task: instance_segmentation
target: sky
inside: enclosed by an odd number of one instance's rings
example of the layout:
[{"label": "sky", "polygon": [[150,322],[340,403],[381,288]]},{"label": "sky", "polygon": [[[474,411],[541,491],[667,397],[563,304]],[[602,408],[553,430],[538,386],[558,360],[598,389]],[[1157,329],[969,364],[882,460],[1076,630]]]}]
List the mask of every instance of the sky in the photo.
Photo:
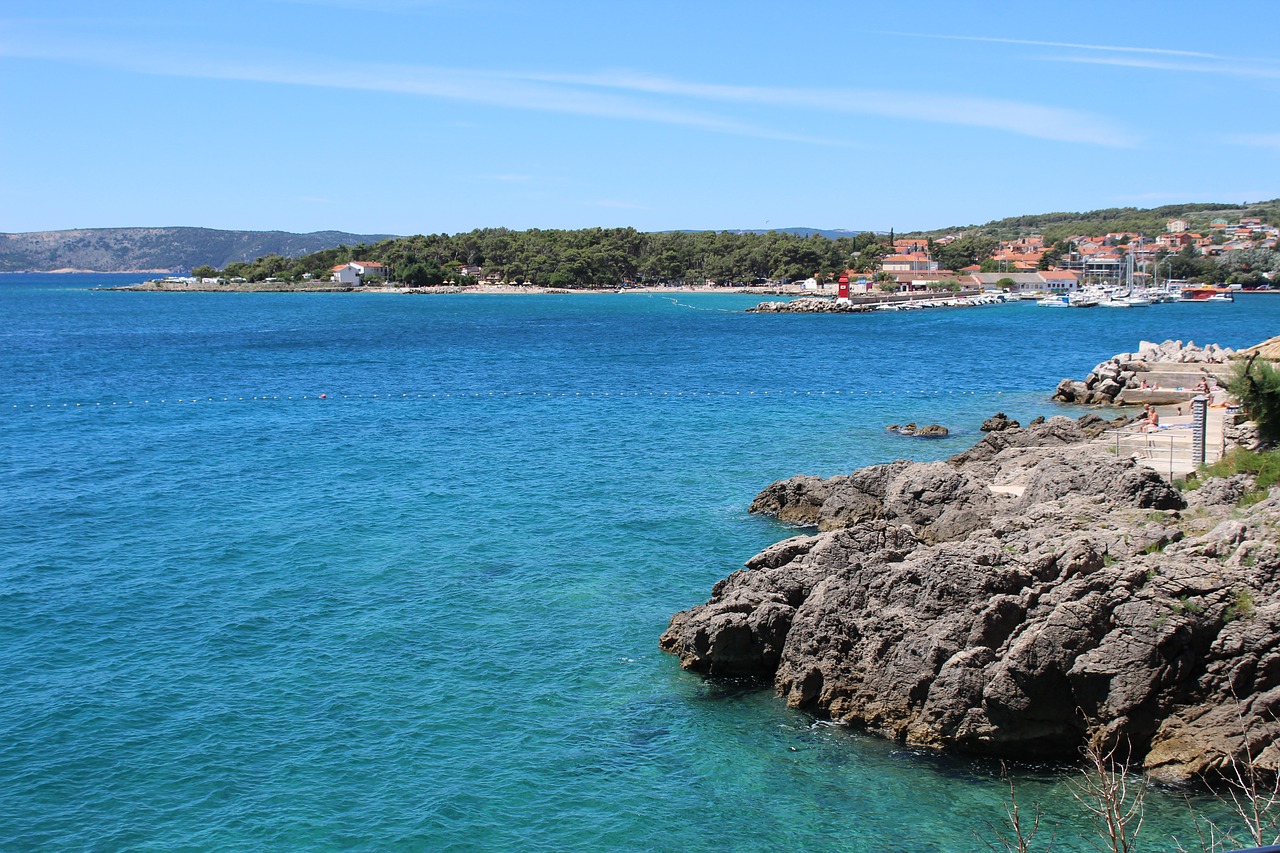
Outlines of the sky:
[{"label": "sky", "polygon": [[642,231],[805,227],[910,231],[978,223],[1023,214],[1193,202],[1242,203],[1280,197],[1280,4],[1273,0],[1130,2],[807,2],[451,0],[47,0],[14,2],[0,10],[0,232],[176,225],[231,229],[408,234],[456,233],[482,227],[535,228],[634,227]]}]

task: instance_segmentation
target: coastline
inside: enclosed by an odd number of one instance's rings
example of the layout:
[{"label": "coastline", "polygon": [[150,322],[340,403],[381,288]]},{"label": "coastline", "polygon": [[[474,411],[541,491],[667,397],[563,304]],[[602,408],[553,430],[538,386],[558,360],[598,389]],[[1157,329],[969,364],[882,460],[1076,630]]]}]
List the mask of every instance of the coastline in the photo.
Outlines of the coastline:
[{"label": "coastline", "polygon": [[222,293],[255,292],[328,293],[338,292],[401,295],[447,295],[470,294],[525,295],[591,295],[633,293],[654,294],[699,293],[734,294],[751,294],[763,296],[800,296],[803,292],[799,285],[767,286],[718,286],[696,285],[664,286],[657,285],[591,288],[561,288],[502,284],[444,285],[425,287],[355,286],[305,282],[256,282],[220,284],[153,280],[134,284],[99,288],[110,291],[177,292],[217,292]]},{"label": "coastline", "polygon": [[271,282],[219,283],[152,280],[133,284],[96,288],[106,291],[185,293],[360,293],[391,295],[571,295],[576,296],[638,294],[652,295],[709,294],[754,296],[763,300],[780,298],[791,302],[763,301],[748,311],[755,313],[863,313],[879,309],[912,309],[986,304],[986,296],[976,291],[946,294],[928,292],[861,295],[839,303],[832,293],[815,294],[799,284],[756,286],[675,285],[671,286],[653,285],[598,288],[559,288],[530,285],[485,284],[420,287],[358,286],[302,282]]}]

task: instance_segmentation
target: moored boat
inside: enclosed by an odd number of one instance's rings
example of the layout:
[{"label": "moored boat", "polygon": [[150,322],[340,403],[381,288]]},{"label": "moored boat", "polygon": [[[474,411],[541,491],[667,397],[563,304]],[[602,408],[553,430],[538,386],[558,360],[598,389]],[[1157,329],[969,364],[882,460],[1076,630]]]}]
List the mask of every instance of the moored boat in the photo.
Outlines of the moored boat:
[{"label": "moored boat", "polygon": [[1179,298],[1178,302],[1234,302],[1233,294],[1227,288],[1210,287],[1192,287],[1183,289]]}]

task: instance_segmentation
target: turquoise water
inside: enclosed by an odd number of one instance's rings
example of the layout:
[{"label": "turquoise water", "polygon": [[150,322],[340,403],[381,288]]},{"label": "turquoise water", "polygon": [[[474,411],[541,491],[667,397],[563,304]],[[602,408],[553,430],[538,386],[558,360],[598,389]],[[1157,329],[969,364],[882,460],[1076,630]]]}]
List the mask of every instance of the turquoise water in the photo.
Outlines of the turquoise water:
[{"label": "turquoise water", "polygon": [[[120,276],[0,276],[0,618],[0,850],[38,850],[973,850],[1001,815],[1004,790],[992,765],[916,753],[787,711],[767,689],[702,681],[655,647],[671,613],[705,600],[713,583],[792,530],[744,512],[754,493],[773,479],[799,473],[831,474],[898,456],[943,457],[970,445],[983,418],[1000,409],[1020,419],[1060,412],[1047,398],[1057,382],[1145,339],[1179,338],[1244,347],[1280,328],[1280,297],[1244,296],[1234,305],[1173,305],[1126,311],[1045,311],[1029,305],[883,315],[759,316],[742,313],[755,299],[728,295],[450,296],[105,293],[89,289]],[[1080,824],[1058,768],[1018,767],[1021,801],[1040,800],[1060,827],[1056,849],[1079,849]],[[1187,832],[1180,794],[1155,791],[1145,832]],[[926,444],[885,434],[887,422],[943,422],[954,436]]]}]

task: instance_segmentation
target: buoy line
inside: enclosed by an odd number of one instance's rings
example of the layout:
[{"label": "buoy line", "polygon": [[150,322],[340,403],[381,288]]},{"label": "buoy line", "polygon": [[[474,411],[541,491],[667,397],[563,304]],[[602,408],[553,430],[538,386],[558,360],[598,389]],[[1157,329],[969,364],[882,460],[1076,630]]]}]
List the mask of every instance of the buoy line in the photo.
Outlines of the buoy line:
[{"label": "buoy line", "polygon": [[[1004,390],[924,389],[913,390],[887,389],[804,389],[782,390],[774,389],[684,390],[609,391],[525,390],[456,391],[346,394],[288,394],[233,396],[191,396],[80,402],[11,403],[7,408],[21,410],[65,409],[225,403],[280,402],[308,402],[317,403],[342,400],[452,400],[514,398],[534,399],[587,398],[635,399],[640,398],[712,398],[735,397],[777,398],[790,397],[921,397],[1003,395]],[[1014,390],[1009,393],[1036,393],[1032,391]]]},{"label": "buoy line", "polygon": [[737,310],[718,308],[713,308],[701,306],[697,306],[682,302],[671,296],[659,296],[658,298],[666,299],[671,302],[674,306],[687,308],[693,310],[735,314],[743,314],[748,313],[744,310]]}]

